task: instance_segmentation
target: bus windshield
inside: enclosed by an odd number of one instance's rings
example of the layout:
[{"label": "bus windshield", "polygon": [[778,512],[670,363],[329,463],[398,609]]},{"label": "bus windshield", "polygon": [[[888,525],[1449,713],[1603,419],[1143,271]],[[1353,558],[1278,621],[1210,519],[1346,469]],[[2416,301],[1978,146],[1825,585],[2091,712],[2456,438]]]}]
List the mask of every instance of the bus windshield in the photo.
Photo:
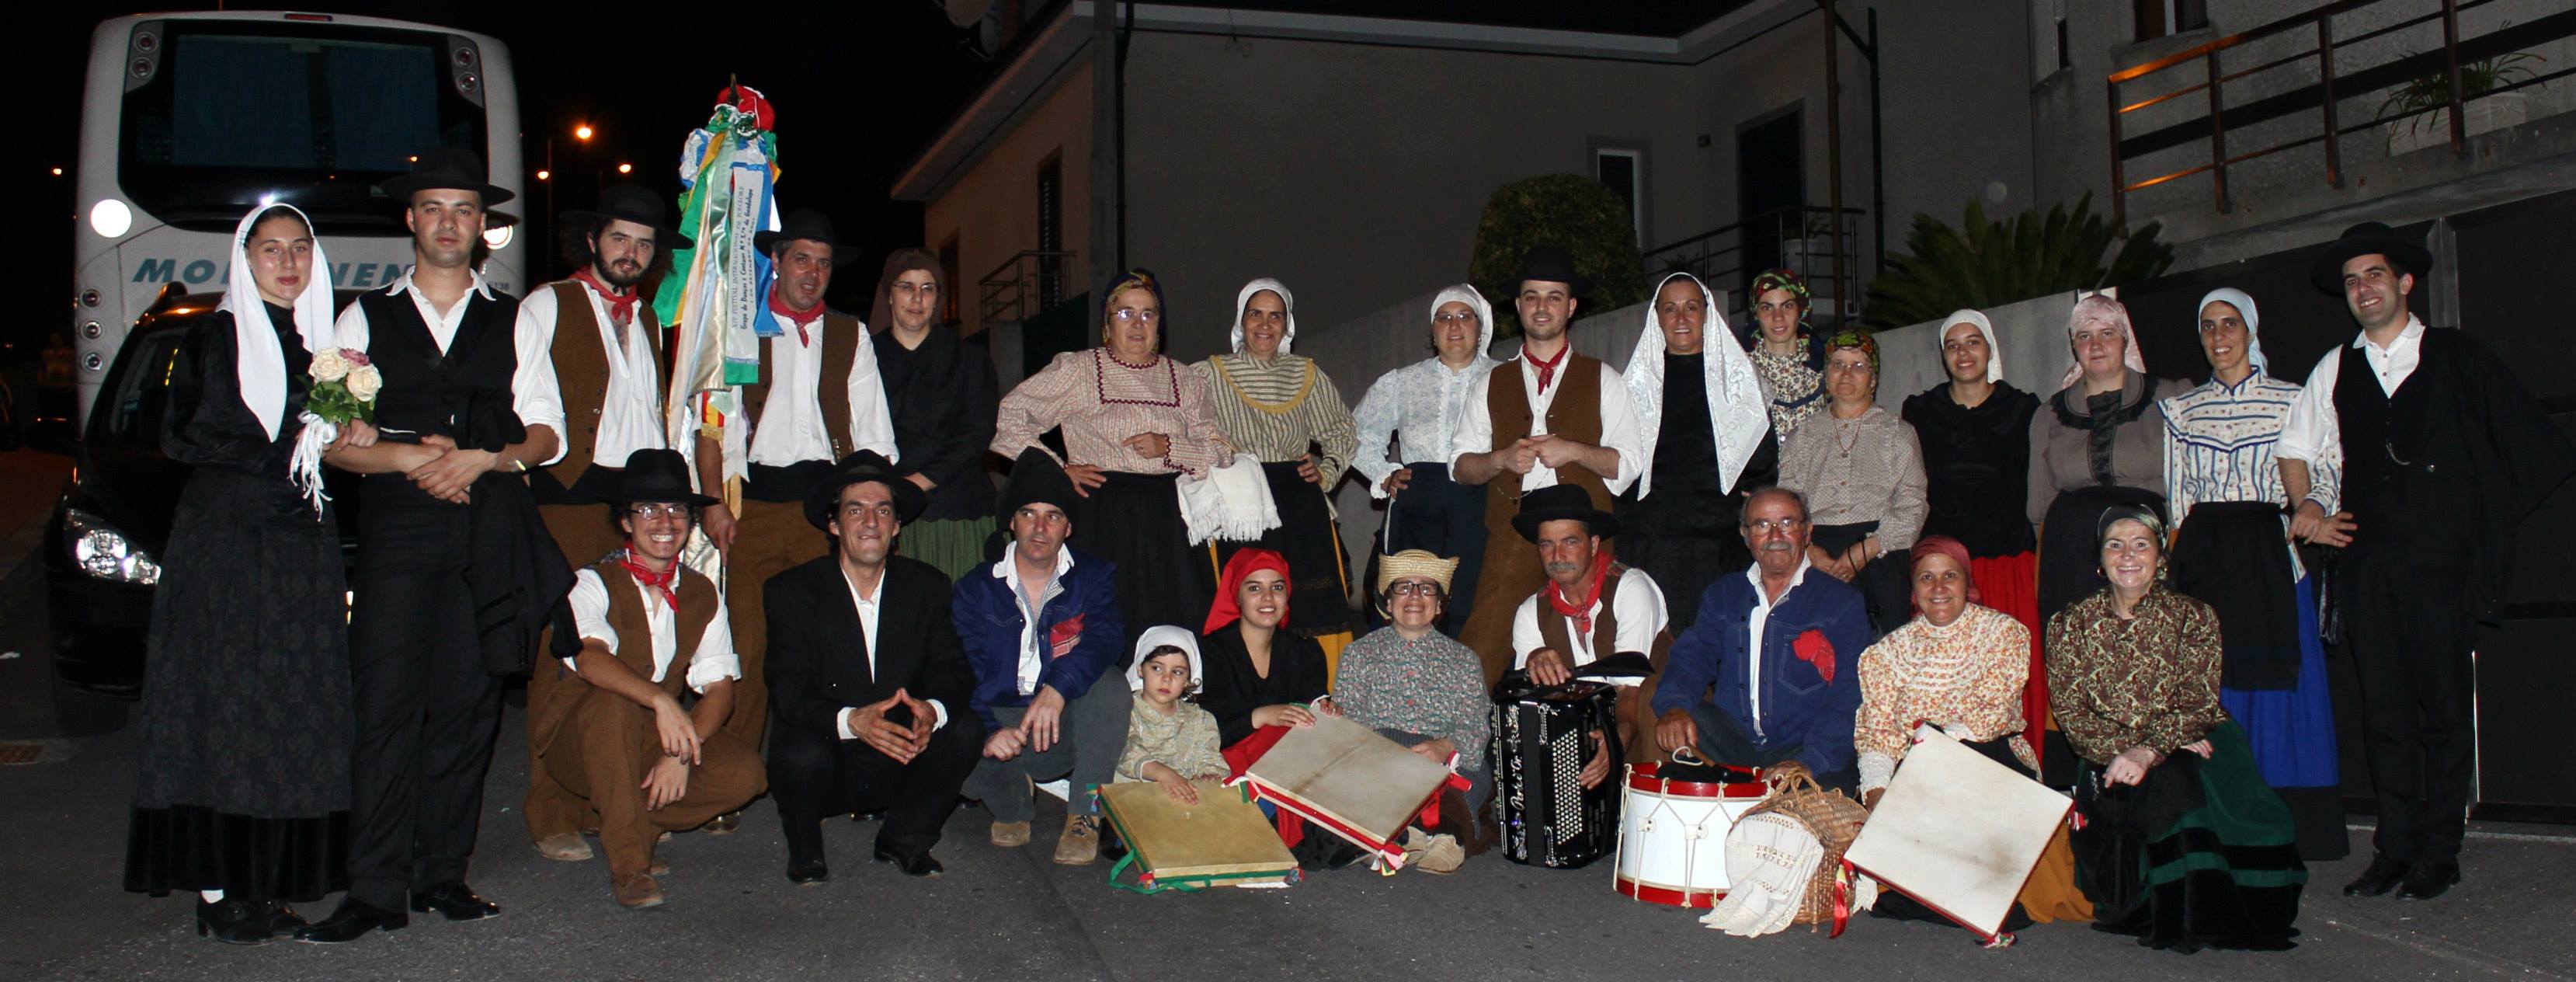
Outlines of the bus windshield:
[{"label": "bus windshield", "polygon": [[119,184],[140,209],[184,229],[227,231],[246,208],[273,194],[298,202],[327,233],[399,233],[396,212],[373,191],[377,182],[406,172],[411,156],[435,144],[483,151],[485,140],[483,108],[451,86],[443,53],[449,39],[443,34],[371,27],[300,25],[298,35],[279,34],[275,25],[170,19],[162,32],[164,56],[147,78],[127,78],[118,153]]}]

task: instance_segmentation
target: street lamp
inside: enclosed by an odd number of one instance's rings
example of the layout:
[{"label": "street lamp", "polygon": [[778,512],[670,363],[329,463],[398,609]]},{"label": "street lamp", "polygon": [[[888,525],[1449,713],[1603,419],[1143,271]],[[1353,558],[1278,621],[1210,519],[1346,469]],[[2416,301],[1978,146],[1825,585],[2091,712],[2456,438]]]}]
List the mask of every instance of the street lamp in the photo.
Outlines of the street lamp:
[{"label": "street lamp", "polygon": [[[543,219],[549,232],[554,231],[555,214],[554,187],[551,177],[554,168],[555,136],[549,135],[547,139],[544,167],[536,172],[536,179],[545,185],[545,213]],[[577,142],[586,145],[597,132],[586,122],[576,124],[571,133]],[[532,267],[530,276],[538,275]]]},{"label": "street lamp", "polygon": [[620,163],[616,170],[622,175],[631,174],[633,168],[631,163]]},{"label": "street lamp", "polygon": [[586,124],[578,124],[573,131],[576,139],[587,142],[593,136],[594,132],[593,128]]}]

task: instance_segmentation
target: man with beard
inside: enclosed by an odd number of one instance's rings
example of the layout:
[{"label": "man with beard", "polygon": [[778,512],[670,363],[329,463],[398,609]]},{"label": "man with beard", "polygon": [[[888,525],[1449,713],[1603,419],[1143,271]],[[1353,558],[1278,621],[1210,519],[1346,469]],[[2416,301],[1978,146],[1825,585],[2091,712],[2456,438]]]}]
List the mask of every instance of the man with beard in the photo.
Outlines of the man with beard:
[{"label": "man with beard", "polygon": [[[1638,656],[1659,669],[1671,641],[1665,600],[1659,586],[1646,573],[1613,560],[1603,541],[1620,533],[1620,520],[1600,509],[1581,486],[1567,484],[1545,488],[1526,496],[1512,526],[1534,546],[1548,583],[1518,605],[1511,630],[1515,667],[1526,669],[1531,681],[1542,686],[1562,686],[1588,665],[1620,655]],[[1618,693],[1617,714],[1619,736],[1630,760],[1651,761],[1653,678],[1629,676],[1604,679],[1626,690]],[[1607,752],[1594,754],[1577,776],[1583,787],[1595,787],[1608,776],[1612,762]]]},{"label": "man with beard", "polygon": [[1461,484],[1485,486],[1486,564],[1478,579],[1471,615],[1458,637],[1483,660],[1488,685],[1498,680],[1513,659],[1510,638],[1516,605],[1548,582],[1533,551],[1517,543],[1511,521],[1524,494],[1562,483],[1581,485],[1595,501],[1609,501],[1635,481],[1641,456],[1640,430],[1619,370],[1574,352],[1568,330],[1588,280],[1575,271],[1571,254],[1561,246],[1541,245],[1529,249],[1515,284],[1515,302],[1524,333],[1520,354],[1489,372],[1466,397],[1450,453],[1451,475]]},{"label": "man with beard", "polygon": [[[661,197],[636,184],[607,188],[597,211],[567,211],[560,218],[575,234],[565,243],[577,268],[570,278],[540,287],[519,305],[520,329],[546,337],[567,419],[559,458],[529,473],[529,484],[549,531],[573,569],[586,569],[623,544],[615,518],[603,520],[598,503],[615,493],[623,466],[633,452],[665,448],[659,343],[661,330],[653,308],[638,295],[639,284],[670,250],[692,247],[668,220]],[[536,762],[535,717],[530,716],[530,785],[521,811],[538,852],[551,860],[580,861],[593,855],[579,830],[597,826],[597,817]],[[543,705],[552,686],[571,669],[540,662],[530,676],[529,705]]]},{"label": "man with beard", "polygon": [[[2298,502],[2290,534],[2320,544],[2346,546],[2338,562],[2338,600],[2362,693],[2367,758],[2378,803],[2373,862],[2344,888],[2345,895],[2432,899],[2455,884],[2475,775],[2476,729],[2473,649],[2478,621],[2496,615],[2519,522],[2576,469],[2576,452],[2505,363],[2461,330],[2431,330],[2409,310],[2407,297],[2434,258],[2419,242],[2374,221],[2351,227],[2314,262],[2310,279],[2320,290],[2342,293],[2362,332],[2319,360],[2286,417],[2276,451],[2288,500]],[[2340,511],[2327,490],[2312,485],[2311,463],[2339,455],[2343,464]]]}]

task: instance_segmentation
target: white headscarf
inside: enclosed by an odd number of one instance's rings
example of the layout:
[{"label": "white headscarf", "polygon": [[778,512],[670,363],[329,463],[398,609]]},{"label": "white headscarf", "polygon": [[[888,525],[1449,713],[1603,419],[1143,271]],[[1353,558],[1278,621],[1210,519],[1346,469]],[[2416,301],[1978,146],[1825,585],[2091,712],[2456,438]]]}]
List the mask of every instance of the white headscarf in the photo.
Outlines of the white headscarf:
[{"label": "white headscarf", "polygon": [[1133,650],[1133,656],[1125,673],[1132,692],[1142,690],[1141,671],[1149,652],[1167,645],[1180,648],[1186,653],[1190,666],[1192,686],[1203,683],[1203,665],[1196,636],[1184,627],[1172,625],[1158,625],[1147,629],[1138,637]]},{"label": "white headscarf", "polygon": [[[2079,299],[2071,311],[2068,332],[2071,345],[2074,332],[2082,326],[2095,323],[2109,323],[2118,327],[2125,341],[2123,363],[2128,370],[2142,377],[2148,375],[2132,322],[2123,304],[2108,295],[2096,293],[2086,295]],[[2061,389],[2074,384],[2083,374],[2083,364],[2078,358],[2069,368],[2060,385]]]},{"label": "white headscarf", "polygon": [[[276,207],[292,213],[311,230],[311,219],[290,205],[279,203],[256,206],[240,220],[232,239],[230,268],[225,296],[216,308],[232,314],[237,346],[236,371],[241,397],[271,439],[275,438],[282,423],[287,387],[285,360],[264,299],[258,291],[247,254],[246,241],[261,215]],[[308,353],[332,347],[334,306],[329,279],[330,266],[317,235],[305,284],[292,305],[294,324]]]},{"label": "white headscarf", "polygon": [[[1702,343],[1703,372],[1723,491],[1731,492],[1770,425],[1769,406],[1750,358],[1738,344],[1717,303],[1703,283],[1686,273],[1674,273],[1661,280],[1649,297],[1659,296],[1664,285],[1682,278],[1700,290],[1707,305],[1702,335],[1724,343]],[[1652,463],[1660,428],[1666,342],[1653,301],[1648,302],[1644,325],[1624,375],[1642,439],[1636,486],[1641,499],[1651,492]]]},{"label": "white headscarf", "polygon": [[1486,357],[1493,336],[1494,324],[1491,305],[1476,288],[1469,284],[1460,283],[1444,288],[1435,297],[1432,303],[1431,313],[1435,318],[1440,308],[1451,302],[1465,303],[1475,312],[1479,321],[1480,331],[1474,354],[1479,357]]},{"label": "white headscarf", "polygon": [[1961,309],[1948,316],[1934,337],[1936,353],[1942,357],[1946,376],[1946,339],[1948,328],[1964,322],[1972,324],[1979,330],[1988,348],[1988,361],[1986,369],[1986,381],[1991,384],[2002,380],[2002,354],[1993,328],[1988,318],[1980,312],[1972,309]]},{"label": "white headscarf", "polygon": [[2268,374],[2267,361],[2259,341],[2258,326],[2259,316],[2254,302],[2250,296],[2236,289],[2223,287],[2211,291],[2202,298],[2194,312],[2195,326],[2199,320],[2200,312],[2213,302],[2226,302],[2239,312],[2246,329],[2246,352],[2249,364],[2255,374]]},{"label": "white headscarf", "polygon": [[1245,343],[1242,321],[1249,302],[1255,294],[1266,290],[1276,293],[1282,301],[1285,329],[1277,353],[1283,355],[1290,353],[1296,332],[1293,310],[1294,302],[1292,294],[1279,280],[1264,277],[1255,279],[1246,284],[1239,293],[1235,317],[1231,330],[1231,350],[1236,353],[1244,353]]}]

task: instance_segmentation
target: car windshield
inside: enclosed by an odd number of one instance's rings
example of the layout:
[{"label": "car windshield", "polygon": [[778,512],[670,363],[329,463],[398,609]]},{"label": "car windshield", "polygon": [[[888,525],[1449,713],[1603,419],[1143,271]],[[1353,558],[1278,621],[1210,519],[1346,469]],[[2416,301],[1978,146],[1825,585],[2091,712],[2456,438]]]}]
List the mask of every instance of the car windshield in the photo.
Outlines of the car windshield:
[{"label": "car windshield", "polygon": [[128,338],[94,409],[90,438],[91,446],[131,450],[158,450],[170,382],[186,327],[185,322],[165,329],[146,332]]}]

